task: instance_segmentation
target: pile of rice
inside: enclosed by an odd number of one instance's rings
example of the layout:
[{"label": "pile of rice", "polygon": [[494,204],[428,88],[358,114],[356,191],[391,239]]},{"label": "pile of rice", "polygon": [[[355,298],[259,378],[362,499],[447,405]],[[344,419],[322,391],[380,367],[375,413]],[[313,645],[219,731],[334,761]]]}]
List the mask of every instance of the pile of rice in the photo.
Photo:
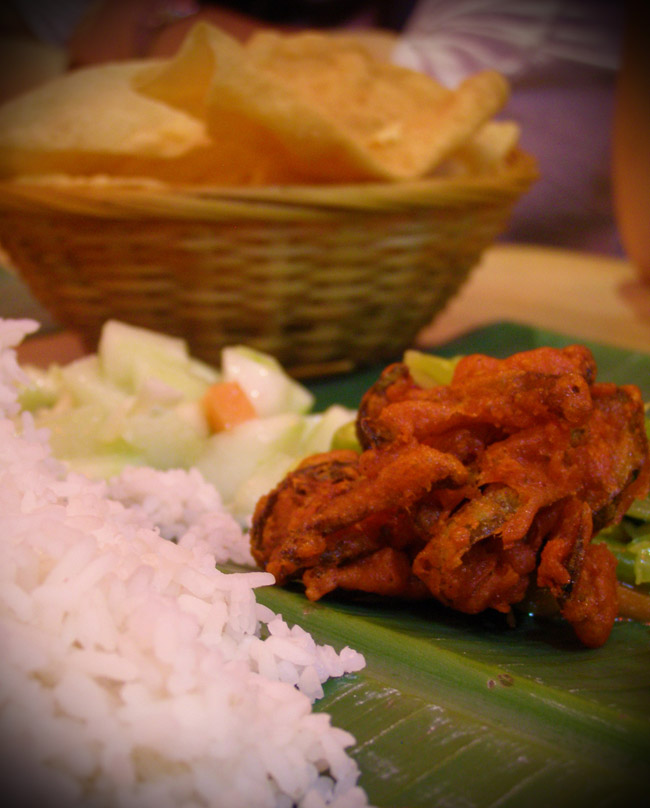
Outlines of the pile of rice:
[{"label": "pile of rice", "polygon": [[19,412],[15,384],[22,377],[13,350],[36,323],[0,320],[0,736],[2,743],[0,791],[6,804],[65,806],[187,806],[349,808],[368,805],[356,764],[347,751],[355,739],[332,725],[328,715],[311,711],[326,679],[362,669],[365,660],[356,651],[317,645],[309,634],[255,601],[255,588],[274,582],[268,573],[224,574],[215,569],[215,561],[248,560],[247,542],[236,522],[222,509],[217,492],[195,472],[131,469],[109,484],[66,473],[50,453],[46,435],[35,429],[29,414]]}]

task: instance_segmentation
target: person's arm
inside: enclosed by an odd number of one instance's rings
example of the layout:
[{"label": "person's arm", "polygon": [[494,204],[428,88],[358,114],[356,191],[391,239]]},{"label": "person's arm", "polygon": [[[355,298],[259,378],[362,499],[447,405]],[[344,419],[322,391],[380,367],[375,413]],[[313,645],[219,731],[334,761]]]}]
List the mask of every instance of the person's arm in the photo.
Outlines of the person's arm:
[{"label": "person's arm", "polygon": [[628,3],[621,69],[619,73],[614,121],[613,162],[613,180],[617,221],[622,242],[629,258],[636,266],[642,278],[650,284],[650,228],[647,223],[650,207],[650,52],[648,48],[648,36],[650,32],[650,10],[643,0],[635,0]]}]

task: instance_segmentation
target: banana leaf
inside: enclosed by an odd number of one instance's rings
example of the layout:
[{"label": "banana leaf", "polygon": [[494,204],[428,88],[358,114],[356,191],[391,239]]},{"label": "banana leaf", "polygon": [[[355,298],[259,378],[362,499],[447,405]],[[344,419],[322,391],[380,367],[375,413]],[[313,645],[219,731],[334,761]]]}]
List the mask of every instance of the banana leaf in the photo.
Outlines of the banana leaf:
[{"label": "banana leaf", "polygon": [[[334,724],[351,732],[357,741],[350,751],[361,767],[361,783],[373,805],[388,808],[565,808],[648,805],[650,758],[650,627],[635,622],[618,621],[606,646],[595,650],[581,648],[567,625],[518,613],[513,621],[493,612],[471,617],[452,612],[433,602],[408,604],[363,597],[333,595],[311,604],[298,587],[259,589],[258,600],[310,631],[317,640],[341,648],[347,644],[365,654],[367,665],[361,673],[329,681],[315,709],[329,712]],[[500,356],[543,345],[561,346],[580,340],[508,322],[482,329],[435,350],[443,356],[480,352]],[[650,397],[650,356],[601,345],[589,344],[599,365],[599,379],[639,385],[647,401]],[[320,408],[336,401],[355,407],[363,391],[374,381],[382,368],[369,368],[347,376],[312,383]]]}]

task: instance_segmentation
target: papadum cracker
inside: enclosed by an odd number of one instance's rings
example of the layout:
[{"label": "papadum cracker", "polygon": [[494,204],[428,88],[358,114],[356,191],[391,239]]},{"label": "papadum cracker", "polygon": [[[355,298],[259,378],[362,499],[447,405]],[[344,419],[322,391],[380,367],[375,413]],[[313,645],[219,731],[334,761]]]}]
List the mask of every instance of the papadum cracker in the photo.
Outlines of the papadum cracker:
[{"label": "papadum cracker", "polygon": [[181,184],[236,186],[410,181],[453,170],[490,171],[515,146],[518,137],[512,127],[485,128],[508,100],[508,82],[493,70],[473,75],[455,89],[446,88],[430,76],[393,64],[379,56],[373,43],[359,36],[309,31],[292,35],[260,30],[244,44],[218,28],[201,21],[191,29],[176,55],[168,59],[142,60],[76,70],[0,107],[0,176],[58,173],[74,176],[110,175],[151,178]]},{"label": "papadum cracker", "polygon": [[8,102],[0,108],[0,176],[60,173],[74,176],[100,174],[124,176],[145,176],[169,180],[194,181],[209,173],[210,162],[214,159],[215,145],[208,136],[202,121],[168,105],[160,103],[137,92],[131,86],[132,77],[142,68],[142,61],[130,61],[72,71]]},{"label": "papadum cracker", "polygon": [[247,47],[255,64],[295,91],[299,97],[347,135],[378,167],[379,172],[394,179],[412,179],[433,172],[442,161],[470,138],[477,129],[501,109],[508,97],[508,84],[496,71],[485,71],[469,78],[453,91],[444,87],[430,76],[374,58],[372,51],[354,37],[338,37],[310,32],[285,36],[265,31],[252,37]]},{"label": "papadum cracker", "polygon": [[[205,23],[199,23],[192,30],[177,56],[166,64],[146,71],[135,77],[134,84],[138,90],[160,100],[202,113],[210,136],[239,164],[242,173],[248,171],[250,184],[295,181],[353,181],[392,178],[341,126],[338,121],[324,116],[319,108],[276,73],[257,62],[251,51],[229,35]],[[198,82],[190,103],[179,91],[190,79],[187,68],[199,64]],[[339,78],[332,75],[329,80],[333,85]]]}]

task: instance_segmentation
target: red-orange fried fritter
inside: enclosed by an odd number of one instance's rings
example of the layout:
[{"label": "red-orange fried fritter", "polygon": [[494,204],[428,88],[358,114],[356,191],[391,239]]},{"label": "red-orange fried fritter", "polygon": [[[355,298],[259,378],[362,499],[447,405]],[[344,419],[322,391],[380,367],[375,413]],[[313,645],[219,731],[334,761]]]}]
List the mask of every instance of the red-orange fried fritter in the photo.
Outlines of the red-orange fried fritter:
[{"label": "red-orange fried fritter", "polygon": [[306,459],[257,505],[252,523],[251,545],[254,558],[282,584],[292,579],[303,580],[308,598],[315,600],[337,588],[412,598],[434,597],[452,608],[472,614],[491,608],[505,613],[524,598],[531,585],[549,590],[582,643],[593,648],[605,643],[617,614],[616,562],[606,546],[590,543],[595,532],[620,520],[634,498],[644,496],[650,484],[650,466],[642,400],[638,388],[596,382],[596,366],[589,350],[578,345],[563,349],[539,348],[501,360],[477,354],[460,359],[450,385],[424,388],[415,383],[405,363],[391,364],[361,399],[356,428],[362,450],[330,452]]}]

